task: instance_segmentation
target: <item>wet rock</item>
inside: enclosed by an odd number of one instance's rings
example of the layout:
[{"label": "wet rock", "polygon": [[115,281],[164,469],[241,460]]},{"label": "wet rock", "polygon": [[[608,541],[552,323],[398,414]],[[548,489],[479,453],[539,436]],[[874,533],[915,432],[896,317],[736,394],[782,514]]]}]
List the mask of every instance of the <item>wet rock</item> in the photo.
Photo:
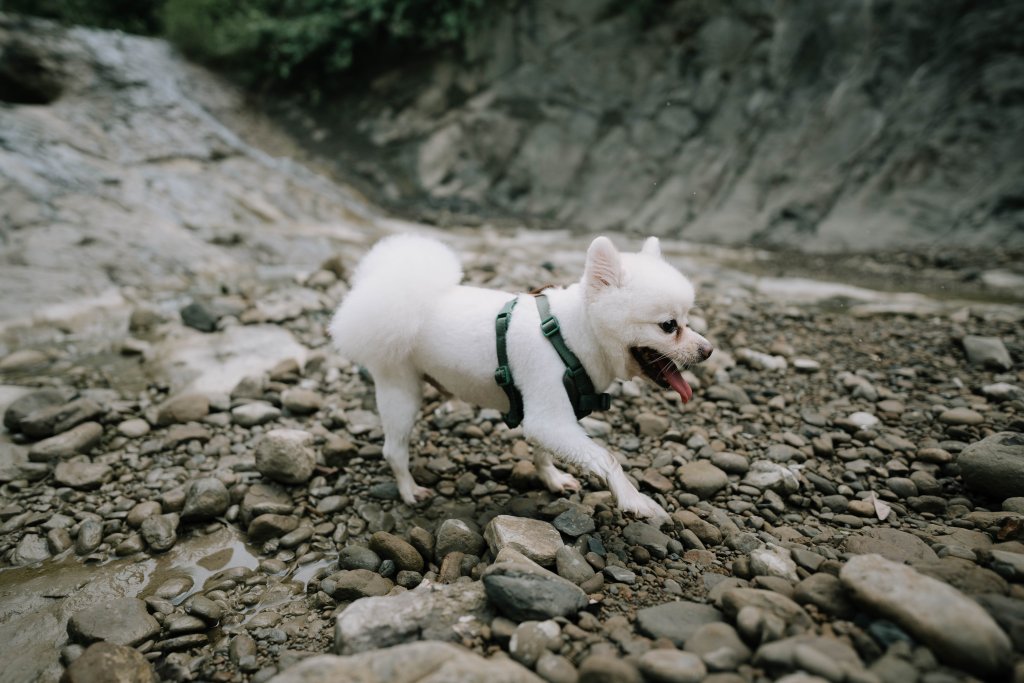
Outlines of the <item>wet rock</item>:
[{"label": "wet rock", "polygon": [[573,583],[536,565],[524,562],[496,562],[483,573],[483,582],[488,599],[502,614],[516,621],[538,620],[575,615],[589,603],[586,593]]},{"label": "wet rock", "polygon": [[235,407],[231,411],[232,418],[235,423],[242,427],[251,427],[265,424],[279,418],[281,414],[280,410],[274,406],[268,403],[260,401],[256,401]]},{"label": "wet rock", "polygon": [[11,558],[12,565],[27,565],[44,561],[50,557],[49,545],[46,538],[33,534],[25,534],[18,543]]},{"label": "wet rock", "polygon": [[556,552],[563,544],[560,534],[551,524],[539,520],[502,515],[498,515],[492,519],[485,529],[484,535],[493,555],[497,556],[503,548],[512,548],[539,564],[547,566],[554,564]]},{"label": "wet rock", "polygon": [[162,511],[161,505],[159,501],[144,501],[133,506],[126,517],[126,521],[131,527],[138,528],[145,519],[151,516],[160,514]]},{"label": "wet rock", "polygon": [[176,534],[179,522],[179,516],[175,513],[150,516],[140,524],[140,535],[150,549],[155,552],[164,552],[172,548],[178,538]]},{"label": "wet rock", "polygon": [[1012,367],[1012,360],[1002,340],[997,337],[966,335],[962,341],[968,360],[972,364],[999,371],[1009,371]]},{"label": "wet rock", "polygon": [[97,422],[86,422],[69,430],[46,439],[35,444],[29,449],[29,459],[34,462],[45,462],[70,457],[74,455],[88,453],[98,444],[103,435],[103,427]]},{"label": "wet rock", "polygon": [[34,412],[47,408],[51,408],[63,405],[72,399],[74,395],[74,390],[67,388],[45,388],[27,394],[13,401],[4,412],[3,424],[11,432],[20,431],[20,422]]},{"label": "wet rock", "polygon": [[97,519],[90,518],[82,521],[79,528],[75,543],[76,554],[81,555],[86,555],[96,550],[102,542],[103,532],[103,524]]},{"label": "wet rock", "polygon": [[19,427],[22,432],[31,438],[36,439],[48,438],[62,433],[82,423],[94,420],[105,413],[104,408],[94,401],[86,398],[81,398],[62,405],[41,408],[32,412],[19,421]]},{"label": "wet rock", "polygon": [[451,552],[460,552],[466,555],[481,556],[486,544],[482,535],[468,525],[465,521],[457,519],[447,519],[438,527],[434,550],[434,557],[436,561],[440,561]]},{"label": "wet rock", "polygon": [[121,645],[136,645],[156,635],[160,630],[160,625],[147,611],[145,602],[135,598],[117,598],[74,613],[68,621],[68,634],[76,642],[87,644],[97,641],[105,641]]},{"label": "wet rock", "polygon": [[98,488],[111,479],[113,472],[110,466],[103,464],[80,460],[62,462],[57,465],[54,471],[54,477],[57,483],[76,489],[89,490]]},{"label": "wet rock", "polygon": [[404,540],[387,532],[381,531],[373,534],[370,540],[370,549],[383,558],[392,560],[397,568],[401,570],[420,572],[424,567],[424,560],[412,545]]},{"label": "wet rock", "polygon": [[393,646],[349,656],[319,655],[304,660],[270,679],[267,683],[314,683],[325,681],[336,683],[442,683],[453,681],[464,683],[543,683],[541,679],[514,661],[498,658],[486,659],[464,648],[444,642],[427,641]]},{"label": "wet rock", "polygon": [[153,421],[156,426],[163,427],[170,425],[202,420],[209,412],[209,400],[207,396],[202,394],[184,394],[172,398],[159,405],[155,410]]},{"label": "wet rock", "polygon": [[638,663],[638,667],[645,680],[654,683],[701,683],[707,674],[707,669],[700,657],[695,654],[668,649],[653,649],[640,656]]},{"label": "wet rock", "polygon": [[258,516],[249,524],[247,532],[250,541],[254,543],[261,543],[272,538],[276,538],[294,530],[298,527],[299,521],[294,517],[283,515],[266,513]]},{"label": "wet rock", "polygon": [[264,514],[288,515],[294,508],[291,498],[285,490],[275,484],[258,482],[250,486],[240,506],[240,515],[243,522],[247,524],[254,518]]},{"label": "wet rock", "polygon": [[230,505],[230,495],[224,483],[219,479],[212,477],[208,477],[193,481],[188,488],[181,516],[182,520],[202,520],[211,519],[223,514]]},{"label": "wet rock", "polygon": [[712,497],[728,484],[728,475],[723,471],[706,460],[698,460],[681,466],[677,472],[677,477],[685,490],[695,494],[704,499]]},{"label": "wet rock", "polygon": [[468,628],[470,623],[488,624],[493,615],[488,606],[483,586],[478,582],[465,584],[430,585],[422,584],[417,588],[397,595],[382,597],[369,597],[355,601],[338,615],[335,624],[334,653],[351,654],[418,640],[458,641],[461,637],[460,630]]},{"label": "wet rock", "polygon": [[294,484],[305,483],[312,475],[316,462],[315,455],[309,446],[312,441],[312,435],[302,430],[286,429],[274,429],[264,435],[257,446],[256,453],[256,468],[262,475],[285,484]]},{"label": "wet rock", "polygon": [[966,447],[957,457],[957,463],[960,468],[962,478],[967,485],[989,497],[1001,500],[1021,493],[1024,489],[1024,435],[1014,432],[1001,432],[987,437]]},{"label": "wet rock", "polygon": [[251,672],[258,669],[257,653],[256,642],[247,634],[243,633],[235,636],[231,639],[228,648],[228,655],[232,662],[243,672]]},{"label": "wet rock", "polygon": [[149,661],[134,648],[109,642],[96,642],[91,645],[69,665],[61,679],[61,683],[157,683],[158,678]]},{"label": "wet rock", "polygon": [[848,552],[855,554],[878,554],[893,561],[913,563],[936,560],[938,555],[921,539],[907,532],[895,529],[885,528],[873,528],[862,531],[847,538],[844,544],[844,549]]},{"label": "wet rock", "polygon": [[921,574],[910,567],[889,560],[879,555],[861,555],[851,559],[840,572],[840,579],[857,603],[871,611],[892,620],[931,648],[937,656],[955,666],[960,666],[983,675],[994,675],[1009,668],[1012,649],[1010,639],[980,606],[949,585]]}]

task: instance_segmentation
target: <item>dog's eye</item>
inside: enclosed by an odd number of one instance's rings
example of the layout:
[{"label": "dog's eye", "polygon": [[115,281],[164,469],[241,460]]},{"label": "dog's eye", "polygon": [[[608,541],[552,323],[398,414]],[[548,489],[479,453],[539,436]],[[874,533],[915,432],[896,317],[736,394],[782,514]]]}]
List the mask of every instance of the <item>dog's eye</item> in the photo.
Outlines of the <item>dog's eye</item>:
[{"label": "dog's eye", "polygon": [[661,323],[660,322],[659,326],[664,332],[668,334],[672,334],[676,332],[678,328],[678,324],[675,318]]}]

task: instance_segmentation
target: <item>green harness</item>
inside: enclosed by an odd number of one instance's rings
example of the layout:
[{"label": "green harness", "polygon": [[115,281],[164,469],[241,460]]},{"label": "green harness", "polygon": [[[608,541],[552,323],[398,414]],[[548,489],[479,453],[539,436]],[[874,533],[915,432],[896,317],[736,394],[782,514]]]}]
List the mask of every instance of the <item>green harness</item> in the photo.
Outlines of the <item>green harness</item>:
[{"label": "green harness", "polygon": [[[562,336],[557,318],[551,314],[549,302],[544,294],[538,294],[536,299],[541,321],[541,331],[555,349],[566,368],[563,378],[563,383],[577,419],[584,417],[595,411],[607,410],[610,406],[610,395],[606,393],[596,393],[593,383],[577,357],[569,348]],[[504,390],[508,398],[510,409],[502,416],[505,422],[511,429],[520,424],[523,418],[523,406],[522,395],[514,383],[507,355],[506,335],[511,321],[512,312],[517,302],[518,296],[505,304],[496,318],[496,345],[498,365],[494,375],[496,383]]]}]

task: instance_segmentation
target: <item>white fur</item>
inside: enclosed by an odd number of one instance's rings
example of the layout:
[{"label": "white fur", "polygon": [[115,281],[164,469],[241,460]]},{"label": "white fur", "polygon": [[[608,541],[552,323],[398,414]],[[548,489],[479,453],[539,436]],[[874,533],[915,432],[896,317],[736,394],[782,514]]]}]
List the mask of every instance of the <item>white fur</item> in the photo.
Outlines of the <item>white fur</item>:
[{"label": "white fur", "polygon": [[[429,496],[429,491],[416,485],[409,471],[409,437],[421,404],[421,381],[426,375],[461,399],[505,411],[508,399],[493,379],[497,362],[494,318],[512,293],[458,285],[462,272],[455,255],[440,242],[404,234],[383,239],[363,258],[353,278],[352,288],[331,321],[330,332],[340,353],[366,366],[374,378],[385,437],[384,454],[394,472],[402,498],[410,504]],[[648,346],[684,365],[700,362],[710,353],[710,343],[684,326],[695,293],[690,282],[662,258],[657,238],[649,238],[639,254],[620,254],[606,237],[598,237],[589,247],[584,276],[578,284],[545,291],[567,343],[580,359],[600,392],[616,378],[629,378],[642,372],[629,351],[629,346]],[[587,437],[577,421],[561,382],[565,366],[541,332],[534,297],[520,294],[507,337],[510,368],[524,401],[523,433],[538,446],[536,460],[539,476],[551,490],[578,489],[578,481],[554,467],[551,454],[605,480],[622,509],[663,522],[668,517],[656,502],[636,490],[613,455]],[[666,334],[658,325],[673,318],[681,325],[678,333]]]}]

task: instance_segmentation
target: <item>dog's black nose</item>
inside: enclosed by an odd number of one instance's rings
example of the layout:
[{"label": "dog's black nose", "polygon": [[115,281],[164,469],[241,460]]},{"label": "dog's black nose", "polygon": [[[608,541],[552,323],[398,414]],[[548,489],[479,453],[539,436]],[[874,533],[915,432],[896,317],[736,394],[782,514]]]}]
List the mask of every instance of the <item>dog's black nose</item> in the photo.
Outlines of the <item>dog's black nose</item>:
[{"label": "dog's black nose", "polygon": [[703,360],[707,360],[712,354],[713,350],[713,346],[709,344],[699,346],[699,352]]}]

